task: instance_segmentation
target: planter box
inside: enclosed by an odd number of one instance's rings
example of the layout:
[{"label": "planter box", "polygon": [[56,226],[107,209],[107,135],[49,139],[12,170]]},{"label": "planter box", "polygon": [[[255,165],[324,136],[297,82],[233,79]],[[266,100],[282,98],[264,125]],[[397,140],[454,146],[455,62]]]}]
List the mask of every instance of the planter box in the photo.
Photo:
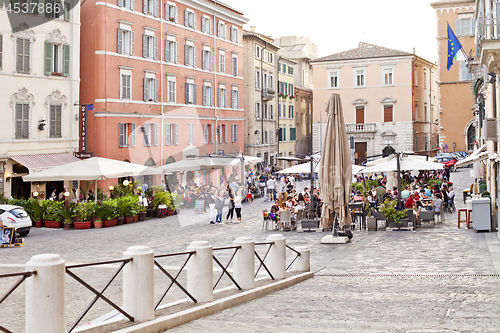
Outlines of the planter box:
[{"label": "planter box", "polygon": [[35,221],[35,226],[38,228],[43,227],[44,224],[43,221]]},{"label": "planter box", "polygon": [[134,217],[125,217],[124,222],[126,224],[132,223],[134,221]]},{"label": "planter box", "polygon": [[92,225],[92,221],[75,221],[74,224],[75,229],[90,229]]},{"label": "planter box", "polygon": [[133,218],[134,223],[135,222],[138,222],[139,218],[139,215],[135,215]]},{"label": "planter box", "polygon": [[175,210],[167,210],[167,216],[171,216],[175,214]]},{"label": "planter box", "polygon": [[301,224],[302,229],[318,229],[319,227],[320,221],[318,220],[303,220],[302,219]]},{"label": "planter box", "polygon": [[368,217],[367,220],[367,225],[368,231],[377,231],[377,221],[375,217]]},{"label": "planter box", "polygon": [[44,224],[46,228],[62,228],[63,226],[63,222],[55,221],[44,221]]},{"label": "planter box", "polygon": [[117,225],[122,225],[124,222],[124,217],[119,217],[117,220]]},{"label": "planter box", "polygon": [[108,227],[116,226],[117,224],[117,219],[111,219],[113,220],[109,220],[103,221],[103,225],[105,228]]},{"label": "planter box", "polygon": [[408,227],[408,219],[403,219],[399,221],[402,224],[398,224],[393,220],[387,220],[388,226],[391,228],[404,228]]}]

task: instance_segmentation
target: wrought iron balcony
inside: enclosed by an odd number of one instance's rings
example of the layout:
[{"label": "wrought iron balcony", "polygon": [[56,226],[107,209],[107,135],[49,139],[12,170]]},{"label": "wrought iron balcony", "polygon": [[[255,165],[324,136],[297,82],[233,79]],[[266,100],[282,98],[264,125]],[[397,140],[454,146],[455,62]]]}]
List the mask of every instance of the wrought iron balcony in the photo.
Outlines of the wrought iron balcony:
[{"label": "wrought iron balcony", "polygon": [[476,55],[481,56],[482,42],[486,40],[500,40],[500,0],[479,0],[477,6],[478,10],[476,13],[476,32],[475,36],[476,50]]},{"label": "wrought iron balcony", "polygon": [[276,94],[275,90],[267,88],[264,88],[262,91],[262,96],[264,101],[268,101],[272,100],[275,96]]},{"label": "wrought iron balcony", "polygon": [[372,133],[376,132],[376,124],[374,123],[361,123],[357,124],[346,124],[346,129],[347,133]]}]

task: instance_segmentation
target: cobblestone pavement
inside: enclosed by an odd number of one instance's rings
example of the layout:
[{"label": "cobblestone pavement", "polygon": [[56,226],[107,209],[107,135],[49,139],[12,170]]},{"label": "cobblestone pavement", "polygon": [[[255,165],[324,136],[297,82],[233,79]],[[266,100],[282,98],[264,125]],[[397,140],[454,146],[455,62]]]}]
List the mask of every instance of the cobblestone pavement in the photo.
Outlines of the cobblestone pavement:
[{"label": "cobblestone pavement", "polygon": [[[496,233],[476,233],[471,230],[457,228],[457,213],[446,215],[445,221],[432,226],[425,226],[415,232],[407,231],[399,232],[385,231],[371,232],[355,230],[353,242],[343,245],[321,245],[320,240],[327,233],[306,233],[284,232],[290,246],[308,245],[311,250],[311,270],[318,272],[314,278],[273,294],[172,329],[172,332],[195,332],[216,331],[253,332],[350,331],[383,332],[500,331],[500,323],[494,321],[500,305],[497,285],[500,281],[500,245]],[[256,241],[261,241],[277,231],[262,231],[262,209],[272,206],[261,199],[243,206],[243,222],[239,224],[210,225],[208,213],[196,215],[190,210],[183,210],[180,215],[100,230],[65,230],[34,229],[26,239],[24,248],[2,249],[0,260],[0,274],[21,270],[31,256],[40,253],[59,253],[69,264],[121,258],[127,247],[138,244],[150,246],[156,253],[184,251],[192,240],[207,240],[215,246],[228,246],[238,236],[250,236]],[[463,206],[461,191],[470,185],[469,169],[461,169],[451,175],[455,186],[457,207]],[[81,292],[75,290],[67,293],[74,305],[86,307]],[[0,310],[0,321],[6,316]],[[180,262],[172,262],[171,266],[179,266]]]}]

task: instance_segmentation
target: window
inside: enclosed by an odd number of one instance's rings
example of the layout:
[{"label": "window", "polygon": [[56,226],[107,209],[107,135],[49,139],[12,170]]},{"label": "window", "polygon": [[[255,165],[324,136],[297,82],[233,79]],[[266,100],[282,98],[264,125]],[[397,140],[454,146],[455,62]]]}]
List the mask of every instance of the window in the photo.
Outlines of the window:
[{"label": "window", "polygon": [[134,33],[129,26],[128,28],[118,28],[117,47],[117,53],[122,54],[134,55],[134,41],[135,35]]},{"label": "window", "polygon": [[[238,74],[238,60],[237,55],[233,54],[232,59],[232,72],[233,76],[237,76]],[[0,68],[1,66],[1,60],[2,59],[0,58]],[[0,56],[1,57],[1,54],[0,55]],[[1,51],[0,52],[1,53]]]},{"label": "window", "polygon": [[281,118],[281,103],[278,99],[278,118]]},{"label": "window", "polygon": [[292,141],[296,140],[296,128],[291,127],[289,128],[290,132],[290,140]]},{"label": "window", "polygon": [[255,106],[255,116],[256,118],[260,118],[260,103],[256,103]]},{"label": "window", "polygon": [[232,141],[233,143],[238,142],[238,125],[236,124],[232,124]]},{"label": "window", "polygon": [[355,71],[356,75],[356,87],[361,87],[365,86],[365,70],[357,70]]},{"label": "window", "polygon": [[134,10],[135,4],[134,0],[118,0],[117,4],[118,4],[119,7],[123,7],[127,8],[131,10]]},{"label": "window", "polygon": [[473,18],[460,18],[455,20],[455,30],[456,36],[474,36],[475,32],[475,19]]},{"label": "window", "polygon": [[470,74],[468,67],[467,66],[467,62],[463,61],[465,62],[460,62],[460,81],[471,81],[473,80],[473,76],[471,72]]},{"label": "window", "polygon": [[270,74],[269,77],[268,85],[269,89],[273,90],[274,88],[274,79],[273,75]]},{"label": "window", "polygon": [[130,100],[131,98],[131,71],[122,71],[121,69],[120,92],[120,99],[125,99]]},{"label": "window", "polygon": [[191,28],[196,29],[196,15],[193,11],[186,9],[184,12],[184,25],[187,27]]},{"label": "window", "polygon": [[194,143],[194,125],[195,124],[192,123],[188,124],[188,143],[189,145],[193,145]]},{"label": "window", "polygon": [[221,73],[225,73],[225,51],[223,51],[219,50],[219,72]]},{"label": "window", "polygon": [[239,92],[237,88],[233,88],[231,92],[231,108],[235,109],[239,109]]},{"label": "window", "polygon": [[274,56],[275,55],[271,52],[269,52],[268,57],[268,62],[272,64],[273,64]]},{"label": "window", "polygon": [[226,24],[224,22],[220,21],[218,21],[217,28],[217,37],[224,39],[226,39]]},{"label": "window", "polygon": [[287,65],[286,64],[282,64],[282,72],[285,73],[286,73],[286,69]]},{"label": "window", "polygon": [[391,105],[385,105],[383,106],[384,110],[384,122],[393,122],[393,106]]},{"label": "window", "polygon": [[260,75],[260,71],[258,70],[256,70],[255,75],[255,88],[258,90],[260,90],[261,86],[260,82],[261,80]]},{"label": "window", "polygon": [[268,73],[264,72],[263,77],[263,88],[266,89],[268,85],[267,78],[267,74]]},{"label": "window", "polygon": [[218,126],[219,139],[219,143],[226,143],[227,141],[227,124],[222,124]]},{"label": "window", "polygon": [[258,46],[256,46],[256,55],[255,53],[256,58],[260,58],[260,47]]},{"label": "window", "polygon": [[178,61],[178,44],[175,40],[175,36],[173,39],[167,38],[165,41],[165,60],[166,62],[177,63]]},{"label": "window", "polygon": [[119,123],[119,147],[133,147],[135,146],[136,136],[135,130],[136,128],[136,124],[134,123]]},{"label": "window", "polygon": [[204,139],[204,144],[208,144],[209,142],[209,124],[205,124],[203,125]]},{"label": "window", "polygon": [[214,106],[214,90],[212,86],[207,84],[203,86],[203,101],[202,101],[204,106]]},{"label": "window", "polygon": [[159,9],[159,1],[157,0],[143,0],[143,13],[153,15],[154,17],[158,17]]},{"label": "window", "polygon": [[29,138],[29,103],[16,103],[15,126],[15,138],[20,139]]},{"label": "window", "polygon": [[176,23],[178,22],[178,9],[176,5],[172,3],[166,2],[165,5],[165,20]]},{"label": "window", "polygon": [[185,65],[187,66],[196,67],[196,47],[192,46],[193,45],[186,44],[185,47]]},{"label": "window", "polygon": [[171,103],[175,103],[176,101],[176,78],[174,77],[169,77],[171,76],[167,77],[167,101]]},{"label": "window", "polygon": [[193,83],[188,82],[185,86],[185,104],[196,104],[196,85]]},{"label": "window", "polygon": [[417,86],[418,86],[418,74],[417,76],[418,72],[416,67],[414,70],[414,85]]},{"label": "window", "polygon": [[427,73],[428,72],[424,71],[424,76],[423,74],[424,80],[424,89],[428,88],[427,87]]},{"label": "window", "polygon": [[289,105],[289,118],[293,119],[294,117],[294,107],[293,105]]},{"label": "window", "polygon": [[231,27],[230,33],[231,35],[230,37],[232,42],[237,43],[238,43],[239,40],[238,35],[238,29],[234,27]]},{"label": "window", "polygon": [[226,91],[225,86],[219,86],[218,93],[218,107],[222,108],[226,108],[227,106],[227,95]]},{"label": "window", "polygon": [[295,69],[291,66],[288,66],[288,74],[293,75],[293,69]]},{"label": "window", "polygon": [[338,71],[333,71],[335,72],[329,72],[329,80],[328,85],[329,83],[329,88],[338,88],[339,86],[339,75]]},{"label": "window", "polygon": [[210,49],[209,47],[205,47],[202,52],[202,69],[207,70],[213,70],[213,53]]},{"label": "window", "polygon": [[263,143],[267,144],[268,142],[268,131],[264,131],[264,138]]},{"label": "window", "polygon": [[57,44],[46,41],[45,44],[45,75],[61,75],[67,77],[69,76],[69,51],[70,49],[68,44]]},{"label": "window", "polygon": [[277,68],[278,72],[281,72],[281,64],[279,61],[277,67],[278,65],[278,70]]},{"label": "window", "polygon": [[144,126],[144,146],[158,145],[158,124],[154,123],[145,123]]},{"label": "window", "polygon": [[62,105],[57,105],[52,104],[50,105],[49,122],[49,137],[53,138],[62,137],[61,127]]},{"label": "window", "polygon": [[213,30],[212,21],[209,17],[205,16],[202,16],[201,23],[202,21],[201,31],[204,33],[212,35],[213,34]]},{"label": "window", "polygon": [[271,103],[270,108],[270,119],[274,119],[274,107]]},{"label": "window", "polygon": [[144,80],[144,101],[157,102],[158,102],[158,79],[151,77],[145,77]]},{"label": "window", "polygon": [[150,34],[143,34],[143,57],[148,58],[157,59],[157,37],[149,35]]},{"label": "window", "polygon": [[268,104],[266,103],[264,104],[263,105],[263,118],[266,119],[268,118]]},{"label": "window", "polygon": [[365,107],[363,106],[356,106],[355,111],[356,111],[355,115],[356,119],[356,124],[362,124],[365,122],[364,119],[364,115]]},{"label": "window", "polygon": [[290,96],[294,94],[294,86],[293,84],[289,84],[288,87],[288,95]]},{"label": "window", "polygon": [[166,136],[166,145],[176,145],[179,143],[178,136],[178,124],[168,123],[166,125],[165,138]]},{"label": "window", "polygon": [[384,85],[392,85],[394,84],[393,77],[393,68],[385,68],[384,71]]},{"label": "window", "polygon": [[18,37],[16,41],[17,50],[16,51],[16,71],[19,73],[30,73],[30,50],[31,40],[26,38],[22,38]]}]

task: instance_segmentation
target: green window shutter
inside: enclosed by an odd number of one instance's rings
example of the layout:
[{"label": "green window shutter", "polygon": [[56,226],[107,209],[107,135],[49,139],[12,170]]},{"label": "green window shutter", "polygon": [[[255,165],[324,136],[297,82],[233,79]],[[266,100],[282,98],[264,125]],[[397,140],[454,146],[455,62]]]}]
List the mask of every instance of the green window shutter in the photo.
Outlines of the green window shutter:
[{"label": "green window shutter", "polygon": [[0,0],[0,7],[3,7],[3,0]]},{"label": "green window shutter", "polygon": [[[53,1],[51,0],[45,0],[45,8],[51,7],[52,9],[53,7]],[[52,11],[45,11],[45,17],[50,18],[52,17]],[[49,5],[50,3],[50,7]]]},{"label": "green window shutter", "polygon": [[70,17],[70,3],[68,2],[64,2],[64,19],[65,21],[69,21]]},{"label": "green window shutter", "polygon": [[70,48],[69,44],[63,44],[63,76],[65,77],[69,77],[70,58]]},{"label": "green window shutter", "polygon": [[52,43],[47,41],[45,41],[45,75],[51,75],[52,73]]},{"label": "green window shutter", "polygon": [[286,82],[282,83],[284,84],[284,93],[286,96],[287,92],[288,84]]},{"label": "green window shutter", "polygon": [[278,130],[278,141],[282,141],[282,130],[280,127]]}]

